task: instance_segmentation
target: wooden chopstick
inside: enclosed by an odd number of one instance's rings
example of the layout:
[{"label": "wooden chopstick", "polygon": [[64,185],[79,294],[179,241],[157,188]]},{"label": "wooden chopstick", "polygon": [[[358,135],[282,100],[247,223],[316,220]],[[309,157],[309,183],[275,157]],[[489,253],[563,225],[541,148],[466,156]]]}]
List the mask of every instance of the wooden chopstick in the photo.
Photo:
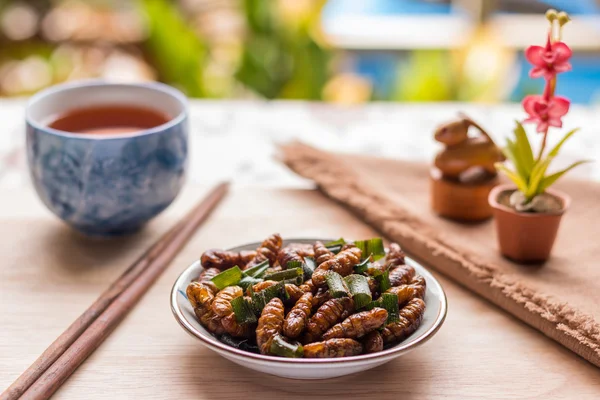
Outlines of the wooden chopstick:
[{"label": "wooden chopstick", "polygon": [[94,351],[115,328],[159,276],[228,192],[229,184],[223,183],[218,186],[163,236],[130,267],[58,338],[43,353],[0,397],[0,400],[12,400],[20,397],[30,399],[48,399],[88,356]]}]

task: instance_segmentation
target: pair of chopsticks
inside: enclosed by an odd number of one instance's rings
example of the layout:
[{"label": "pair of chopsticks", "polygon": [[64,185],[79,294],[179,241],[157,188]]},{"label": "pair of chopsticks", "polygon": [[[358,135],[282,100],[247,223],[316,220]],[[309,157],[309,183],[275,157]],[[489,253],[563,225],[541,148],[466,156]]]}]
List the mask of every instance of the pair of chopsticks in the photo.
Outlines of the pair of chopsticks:
[{"label": "pair of chopsticks", "polygon": [[211,192],[125,271],[86,311],[77,318],[7,390],[0,395],[0,400],[29,399],[47,399],[60,387],[77,368],[110,334],[161,274],[228,192],[229,183],[220,183]]}]

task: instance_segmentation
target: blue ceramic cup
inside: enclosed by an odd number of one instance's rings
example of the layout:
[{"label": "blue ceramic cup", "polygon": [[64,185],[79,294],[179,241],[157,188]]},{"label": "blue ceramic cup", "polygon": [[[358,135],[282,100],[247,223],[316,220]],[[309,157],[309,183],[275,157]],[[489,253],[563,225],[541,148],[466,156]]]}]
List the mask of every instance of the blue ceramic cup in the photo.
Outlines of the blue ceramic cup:
[{"label": "blue ceramic cup", "polygon": [[[59,85],[40,92],[30,99],[26,111],[28,164],[35,188],[42,201],[53,213],[78,230],[88,235],[102,235],[121,234],[136,231],[146,222],[166,208],[174,199],[183,185],[188,151],[188,130],[187,101],[182,93],[168,86],[156,83],[144,84],[117,84],[93,81]],[[92,107],[102,105],[133,105],[161,111],[171,117],[170,121],[157,127],[137,132],[118,134],[76,134],[53,129],[47,126],[58,116],[72,109]]]}]

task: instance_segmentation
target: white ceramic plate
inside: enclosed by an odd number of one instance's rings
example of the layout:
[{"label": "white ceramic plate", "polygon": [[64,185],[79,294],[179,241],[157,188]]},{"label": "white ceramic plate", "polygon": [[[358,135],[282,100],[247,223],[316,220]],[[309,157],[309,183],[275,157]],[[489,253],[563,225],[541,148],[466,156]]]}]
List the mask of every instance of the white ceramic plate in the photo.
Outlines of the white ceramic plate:
[{"label": "white ceramic plate", "polygon": [[[290,359],[256,354],[233,348],[221,342],[213,336],[198,322],[191,306],[185,294],[188,284],[200,274],[202,267],[199,261],[195,262],[184,271],[175,282],[171,294],[171,308],[176,319],[183,328],[191,335],[199,339],[204,345],[226,358],[244,367],[270,374],[288,378],[303,379],[323,379],[341,376],[359,372],[378,366],[407,353],[422,345],[436,333],[444,322],[447,310],[447,303],[445,294],[439,282],[422,266],[410,258],[406,258],[406,262],[414,267],[417,273],[425,278],[427,285],[425,300],[427,306],[422,323],[418,330],[403,342],[393,347],[377,353],[342,358],[324,359]],[[324,242],[331,241],[327,239],[293,239],[284,241],[284,245],[288,243],[313,243],[317,240]],[[229,249],[235,251],[256,249],[260,243],[254,243]]]}]

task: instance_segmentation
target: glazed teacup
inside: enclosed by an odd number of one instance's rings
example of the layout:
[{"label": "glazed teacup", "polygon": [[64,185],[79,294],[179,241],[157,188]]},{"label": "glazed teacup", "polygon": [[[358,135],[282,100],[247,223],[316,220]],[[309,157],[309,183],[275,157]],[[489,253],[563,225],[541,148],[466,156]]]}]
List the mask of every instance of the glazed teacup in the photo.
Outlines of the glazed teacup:
[{"label": "glazed teacup", "polygon": [[[182,187],[186,168],[188,131],[187,102],[184,95],[173,88],[159,83],[137,84],[120,84],[95,81],[58,85],[38,93],[30,99],[26,111],[28,164],[35,189],[43,202],[54,214],[79,231],[91,235],[109,235],[133,232],[170,205]],[[159,110],[170,118],[168,122],[153,128],[135,132],[109,135],[79,134],[50,128],[48,124],[55,117],[73,109],[116,104],[136,106]]]}]

